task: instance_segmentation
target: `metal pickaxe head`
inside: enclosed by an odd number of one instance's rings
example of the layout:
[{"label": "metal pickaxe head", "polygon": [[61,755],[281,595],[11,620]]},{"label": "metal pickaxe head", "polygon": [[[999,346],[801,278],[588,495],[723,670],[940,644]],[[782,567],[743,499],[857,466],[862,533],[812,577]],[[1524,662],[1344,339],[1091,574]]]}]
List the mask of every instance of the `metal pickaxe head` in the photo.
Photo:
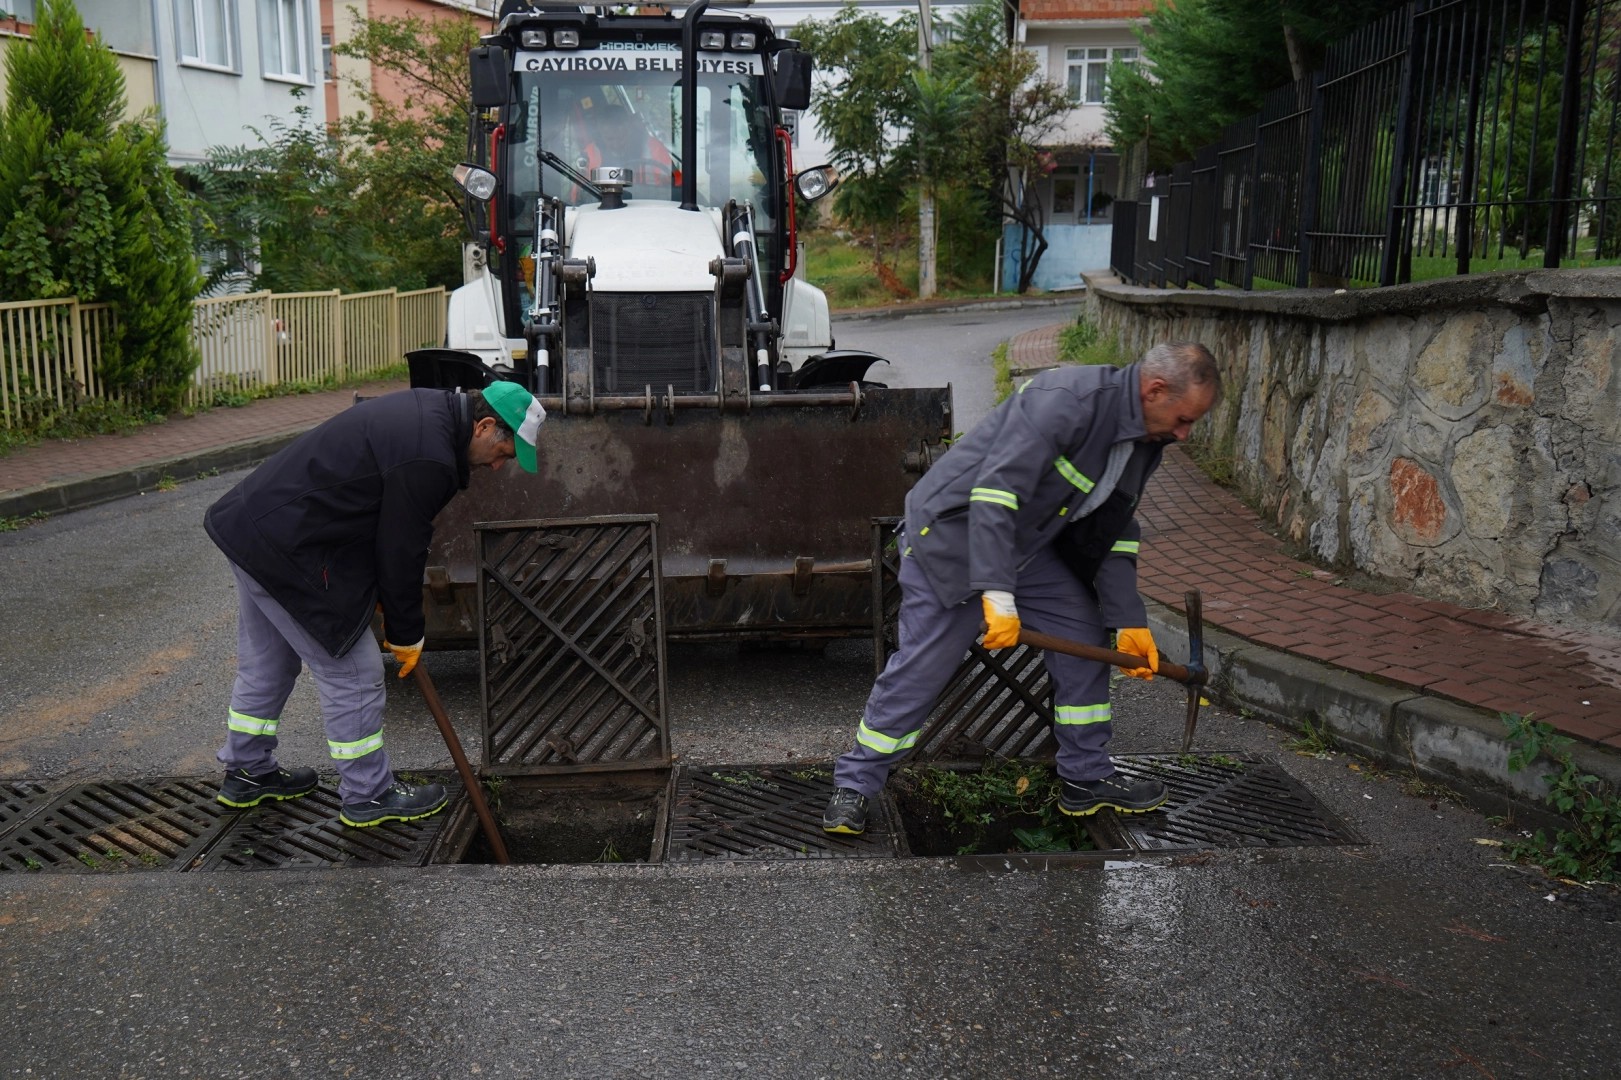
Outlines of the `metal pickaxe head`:
[{"label": "metal pickaxe head", "polygon": [[1184,680],[1188,693],[1187,715],[1182,746],[1182,754],[1190,751],[1197,721],[1202,691],[1208,680],[1208,671],[1204,663],[1204,648],[1202,628],[1202,600],[1200,590],[1192,589],[1185,592],[1185,605],[1189,644],[1189,660],[1186,667],[1188,677]]}]

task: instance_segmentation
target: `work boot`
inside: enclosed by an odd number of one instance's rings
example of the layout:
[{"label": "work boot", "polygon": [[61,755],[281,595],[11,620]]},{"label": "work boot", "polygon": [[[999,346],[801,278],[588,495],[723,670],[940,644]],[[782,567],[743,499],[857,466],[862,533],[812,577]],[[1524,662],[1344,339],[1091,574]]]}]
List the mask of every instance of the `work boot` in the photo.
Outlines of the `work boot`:
[{"label": "work boot", "polygon": [[836,787],[822,816],[824,832],[839,834],[860,835],[865,831],[868,805],[867,797],[851,788]]},{"label": "work boot", "polygon": [[310,768],[292,769],[280,768],[253,776],[243,769],[228,769],[217,798],[219,803],[236,808],[250,808],[268,799],[281,800],[295,799],[307,794],[318,786],[316,771]]},{"label": "work boot", "polygon": [[413,821],[433,815],[445,807],[448,801],[444,787],[438,784],[412,785],[396,780],[379,797],[367,801],[343,804],[340,810],[340,819],[344,824],[354,827],[367,827],[390,821]]},{"label": "work boot", "polygon": [[1110,808],[1123,813],[1134,813],[1150,811],[1159,807],[1168,799],[1167,787],[1160,781],[1151,779],[1133,780],[1117,771],[1100,779],[1084,782],[1063,780],[1059,808],[1065,814],[1073,816],[1088,816],[1103,808]]}]

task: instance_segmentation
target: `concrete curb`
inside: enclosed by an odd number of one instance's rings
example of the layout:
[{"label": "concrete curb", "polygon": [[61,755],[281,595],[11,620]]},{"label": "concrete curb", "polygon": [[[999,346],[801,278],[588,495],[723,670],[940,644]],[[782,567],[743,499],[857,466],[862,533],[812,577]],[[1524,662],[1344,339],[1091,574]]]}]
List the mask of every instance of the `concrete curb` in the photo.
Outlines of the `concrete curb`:
[{"label": "concrete curb", "polygon": [[245,467],[261,462],[300,436],[307,428],[224,447],[211,449],[58,483],[51,483],[0,495],[0,517],[26,517],[38,512],[56,514],[86,509],[102,503],[156,489],[165,476],[177,480],[192,479],[202,474]]},{"label": "concrete curb", "polygon": [[[1338,746],[1396,770],[1412,770],[1455,787],[1478,805],[1509,799],[1534,812],[1546,812],[1544,778],[1554,770],[1545,760],[1515,773],[1507,768],[1510,746],[1506,727],[1497,714],[1421,693],[1258,644],[1208,625],[1204,627],[1205,663],[1210,672],[1208,697],[1232,708],[1249,710],[1277,725],[1302,732],[1308,719],[1316,730],[1326,730]],[[1148,622],[1157,642],[1172,658],[1180,660],[1188,656],[1187,621],[1180,611],[1148,601]],[[1568,748],[1576,767],[1621,788],[1621,756],[1579,741]]]},{"label": "concrete curb", "polygon": [[895,319],[913,315],[951,313],[973,310],[995,311],[1058,307],[1080,304],[1084,296],[1084,290],[1078,289],[1072,294],[1054,297],[969,300],[925,303],[878,308],[833,311],[831,315],[835,322],[874,319]]}]

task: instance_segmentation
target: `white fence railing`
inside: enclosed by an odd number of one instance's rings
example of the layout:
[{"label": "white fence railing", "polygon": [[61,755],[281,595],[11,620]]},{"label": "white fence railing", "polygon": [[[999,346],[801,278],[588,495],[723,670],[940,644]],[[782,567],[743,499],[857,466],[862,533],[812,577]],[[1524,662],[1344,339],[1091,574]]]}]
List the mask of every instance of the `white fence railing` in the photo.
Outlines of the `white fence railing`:
[{"label": "white fence railing", "polygon": [[[287,294],[264,292],[196,300],[193,308],[192,340],[202,357],[186,396],[187,405],[202,404],[221,391],[236,391],[364,376],[402,362],[406,351],[443,343],[448,300],[444,288],[435,288],[402,292],[392,289],[344,296],[336,291]],[[51,407],[70,408],[83,399],[105,397],[98,374],[103,346],[116,326],[116,312],[107,304],[84,304],[70,299],[0,303],[0,428],[23,427],[32,413]]]}]

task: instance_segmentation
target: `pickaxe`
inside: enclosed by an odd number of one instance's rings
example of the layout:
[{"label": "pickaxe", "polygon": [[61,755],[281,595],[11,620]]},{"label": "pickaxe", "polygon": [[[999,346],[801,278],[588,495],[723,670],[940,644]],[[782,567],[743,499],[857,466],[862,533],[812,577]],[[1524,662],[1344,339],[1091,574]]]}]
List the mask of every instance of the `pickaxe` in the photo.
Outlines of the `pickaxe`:
[{"label": "pickaxe", "polygon": [[[1190,750],[1197,720],[1202,688],[1207,684],[1209,676],[1203,661],[1202,616],[1201,593],[1196,589],[1185,592],[1190,658],[1188,665],[1184,667],[1161,657],[1156,673],[1187,685],[1188,703],[1182,750],[1185,754]],[[1019,642],[1035,648],[1062,653],[1127,669],[1147,667],[1147,658],[1072,641],[1021,628]]]}]

